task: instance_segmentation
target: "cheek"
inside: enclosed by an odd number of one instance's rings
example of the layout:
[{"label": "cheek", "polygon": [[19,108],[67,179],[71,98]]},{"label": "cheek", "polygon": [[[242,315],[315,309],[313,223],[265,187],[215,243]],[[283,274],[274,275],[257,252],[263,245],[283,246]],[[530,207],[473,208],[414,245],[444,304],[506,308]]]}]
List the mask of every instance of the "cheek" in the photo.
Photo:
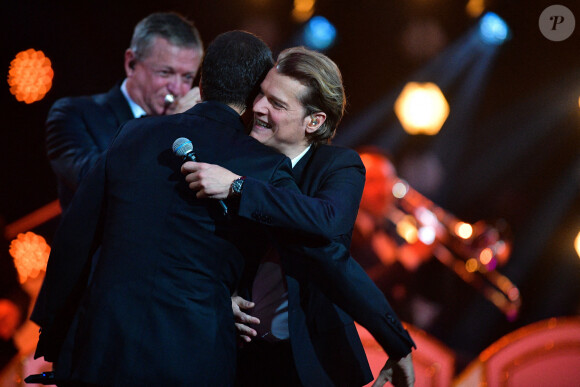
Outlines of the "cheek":
[{"label": "cheek", "polygon": [[191,90],[193,85],[193,82],[185,82],[181,84],[181,91],[184,95],[185,94]]},{"label": "cheek", "polygon": [[148,89],[153,92],[155,92],[164,87],[167,82],[164,78],[157,76],[152,76],[146,81],[148,86]]}]

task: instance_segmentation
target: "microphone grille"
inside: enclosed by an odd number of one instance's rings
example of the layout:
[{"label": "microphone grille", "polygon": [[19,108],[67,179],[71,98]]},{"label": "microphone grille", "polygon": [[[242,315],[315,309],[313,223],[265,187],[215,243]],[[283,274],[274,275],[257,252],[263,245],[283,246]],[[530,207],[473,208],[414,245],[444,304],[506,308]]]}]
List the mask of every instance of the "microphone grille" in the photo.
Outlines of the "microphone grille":
[{"label": "microphone grille", "polygon": [[191,140],[188,139],[183,137],[180,137],[174,141],[172,148],[173,151],[176,156],[183,157],[189,153],[193,151],[193,146]]}]

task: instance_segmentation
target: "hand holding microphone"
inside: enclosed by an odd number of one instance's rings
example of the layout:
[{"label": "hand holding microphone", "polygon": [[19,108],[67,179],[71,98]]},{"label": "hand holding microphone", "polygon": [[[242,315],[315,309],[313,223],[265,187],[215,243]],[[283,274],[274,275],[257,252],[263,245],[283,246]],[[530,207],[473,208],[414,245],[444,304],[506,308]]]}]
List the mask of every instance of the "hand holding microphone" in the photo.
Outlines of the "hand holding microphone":
[{"label": "hand holding microphone", "polygon": [[[175,155],[182,158],[185,163],[181,167],[182,174],[186,175],[185,179],[189,184],[190,189],[196,192],[196,197],[200,198],[223,199],[227,198],[230,192],[230,187],[233,180],[240,177],[226,169],[217,165],[198,162],[194,152],[192,143],[189,139],[181,137],[175,140],[172,148]],[[224,211],[224,215],[227,215],[228,209],[223,200],[218,200]]]}]

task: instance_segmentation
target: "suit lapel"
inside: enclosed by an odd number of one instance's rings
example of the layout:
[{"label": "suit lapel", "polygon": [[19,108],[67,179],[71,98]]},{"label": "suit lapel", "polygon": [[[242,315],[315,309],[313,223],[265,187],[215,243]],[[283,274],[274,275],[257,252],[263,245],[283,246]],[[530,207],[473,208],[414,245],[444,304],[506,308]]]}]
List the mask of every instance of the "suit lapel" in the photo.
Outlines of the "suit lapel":
[{"label": "suit lapel", "polygon": [[303,177],[308,165],[309,165],[313,155],[317,148],[313,145],[303,157],[299,161],[292,170],[295,180],[298,186],[303,190]]},{"label": "suit lapel", "polygon": [[105,102],[113,112],[117,120],[118,126],[134,118],[131,110],[129,104],[122,93],[119,85],[116,85],[107,93],[105,98]]}]

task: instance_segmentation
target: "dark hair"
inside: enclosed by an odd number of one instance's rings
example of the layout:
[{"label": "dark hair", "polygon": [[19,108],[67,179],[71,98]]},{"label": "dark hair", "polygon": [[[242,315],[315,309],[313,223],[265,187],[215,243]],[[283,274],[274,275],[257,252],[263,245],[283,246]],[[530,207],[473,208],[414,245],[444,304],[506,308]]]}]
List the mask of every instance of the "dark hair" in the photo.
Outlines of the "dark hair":
[{"label": "dark hair", "polygon": [[340,71],[337,65],[324,54],[302,47],[294,47],[282,51],[278,57],[276,68],[279,73],[297,80],[307,87],[307,91],[298,97],[306,111],[306,116],[319,112],[326,112],[326,119],[322,126],[314,132],[307,134],[307,139],[310,144],[327,143],[336,134],[336,129],[344,114],[346,99]]},{"label": "dark hair", "polygon": [[251,105],[259,90],[261,82],[273,65],[273,60],[271,50],[263,41],[253,34],[243,31],[230,31],[220,35],[209,45],[201,66],[201,87],[204,100],[213,100],[243,108]]},{"label": "dark hair", "polygon": [[161,37],[168,40],[170,43],[179,47],[190,48],[198,48],[203,54],[203,45],[198,31],[195,27],[193,23],[177,13],[170,12],[168,13],[154,13],[144,18],[136,25],[131,42],[131,49],[134,53],[137,60],[142,60],[148,56],[151,47],[156,37]]}]

